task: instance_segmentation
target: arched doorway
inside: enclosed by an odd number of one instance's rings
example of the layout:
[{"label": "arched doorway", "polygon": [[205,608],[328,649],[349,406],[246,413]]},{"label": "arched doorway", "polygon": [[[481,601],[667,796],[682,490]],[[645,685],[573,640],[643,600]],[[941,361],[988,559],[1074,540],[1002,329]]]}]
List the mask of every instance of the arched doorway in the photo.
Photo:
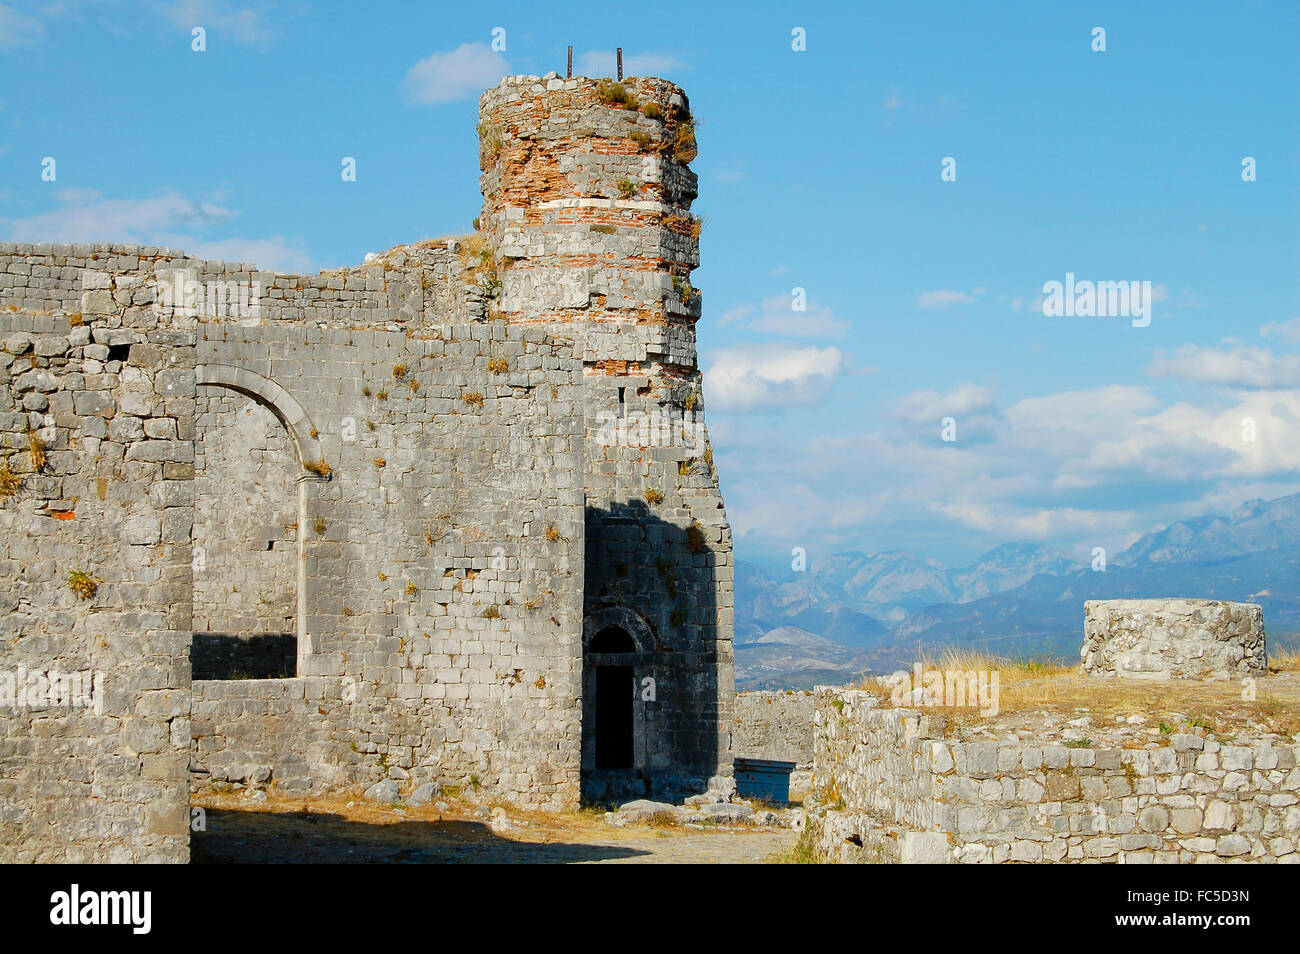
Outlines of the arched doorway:
[{"label": "arched doorway", "polygon": [[607,626],[595,635],[588,650],[594,672],[595,705],[594,748],[594,767],[598,770],[627,770],[634,768],[634,710],[637,693],[635,678],[636,646],[629,632],[617,626]]},{"label": "arched doorway", "polygon": [[609,606],[589,611],[584,621],[582,728],[582,781],[584,797],[597,800],[645,794],[648,790],[648,772],[652,768],[647,743],[648,725],[653,716],[654,681],[655,637],[644,618],[625,606]]},{"label": "arched doorway", "polygon": [[309,486],[328,477],[315,427],[301,405],[277,383],[248,369],[219,364],[201,364],[197,367],[196,514],[193,543],[195,633],[191,656],[196,679],[264,678],[303,675],[302,662],[313,651],[306,626],[305,541],[314,531],[308,523]]}]

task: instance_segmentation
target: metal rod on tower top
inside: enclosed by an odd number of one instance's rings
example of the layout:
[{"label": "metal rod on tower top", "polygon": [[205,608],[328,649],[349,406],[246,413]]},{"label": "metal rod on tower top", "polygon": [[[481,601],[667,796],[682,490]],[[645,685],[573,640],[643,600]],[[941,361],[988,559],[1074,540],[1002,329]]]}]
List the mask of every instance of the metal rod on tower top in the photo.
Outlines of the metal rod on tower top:
[{"label": "metal rod on tower top", "polygon": [[622,49],[617,47],[617,78],[620,82],[623,78],[623,68]]},{"label": "metal rod on tower top", "polygon": [[566,77],[571,78],[572,76],[573,52],[573,46],[568,46],[568,57]]}]

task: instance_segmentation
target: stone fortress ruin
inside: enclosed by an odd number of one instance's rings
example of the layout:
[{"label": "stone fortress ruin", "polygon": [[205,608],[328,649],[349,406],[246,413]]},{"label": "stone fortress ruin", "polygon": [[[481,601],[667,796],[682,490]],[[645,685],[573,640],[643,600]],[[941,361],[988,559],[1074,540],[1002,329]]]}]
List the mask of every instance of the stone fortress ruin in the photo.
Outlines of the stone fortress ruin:
[{"label": "stone fortress ruin", "polygon": [[[1300,685],[1293,672],[1270,677],[1260,605],[1185,599],[1113,599],[1085,603],[1085,635],[1077,681],[1087,685],[1065,705],[1052,707],[1046,694],[989,719],[967,722],[954,708],[883,705],[880,692],[819,686],[812,701],[814,775],[831,798],[809,821],[809,834],[823,858],[851,862],[938,863],[1300,863],[1300,736],[1294,716]],[[1158,716],[1141,714],[1143,699],[1164,692]],[[1168,705],[1182,707],[1182,718],[1166,713]]]},{"label": "stone fortress ruin", "polygon": [[[582,799],[725,797],[734,789],[732,754],[791,762],[820,794],[802,820],[822,859],[921,862],[1300,861],[1300,746],[1295,735],[1245,721],[1220,734],[1193,716],[1170,726],[1010,711],[977,723],[854,688],[734,695],[732,542],[707,432],[694,342],[701,297],[689,278],[698,261],[694,125],[684,92],[662,79],[600,80],[551,76],[507,78],[480,99],[482,214],[470,236],[404,245],[311,278],[192,258],[170,249],[113,245],[0,245],[0,861],[186,862],[191,792],[229,785],[311,795],[375,786],[406,799],[438,782],[535,809],[575,809]],[[1091,693],[1141,678],[1144,693],[1166,683],[1270,679],[1259,606],[1201,600],[1112,600],[1087,603],[1079,678]]]},{"label": "stone fortress ruin", "polygon": [[9,861],[186,861],[190,788],[221,781],[274,786],[288,793],[320,793],[389,780],[406,793],[428,782],[462,785],[532,808],[577,808],[581,797],[678,796],[731,787],[732,541],[705,428],[694,332],[701,301],[689,278],[698,261],[694,125],[685,93],[662,79],[603,80],[507,77],[480,102],[483,211],[472,236],[399,246],[356,266],[301,277],[193,258],[169,249],[113,245],[0,245],[0,667],[10,695],[0,702],[0,858]]}]

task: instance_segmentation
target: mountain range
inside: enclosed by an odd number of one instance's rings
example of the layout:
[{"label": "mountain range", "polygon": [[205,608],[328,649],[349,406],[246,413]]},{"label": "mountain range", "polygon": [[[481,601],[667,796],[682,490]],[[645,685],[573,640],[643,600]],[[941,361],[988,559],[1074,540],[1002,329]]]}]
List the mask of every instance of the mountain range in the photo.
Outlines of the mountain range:
[{"label": "mountain range", "polygon": [[778,572],[738,560],[735,591],[736,684],[738,688],[807,688],[814,684],[844,682],[866,671],[881,672],[909,666],[923,653],[934,657],[948,647],[978,649],[1013,658],[1076,660],[1082,640],[1083,601],[1103,598],[1194,597],[1257,602],[1263,606],[1266,631],[1271,639],[1300,633],[1300,493],[1270,501],[1250,501],[1226,516],[1209,515],[1181,521],[1142,537],[1099,569],[1038,544],[1008,543],[987,552],[969,565],[951,569],[901,550],[881,553],[840,552],[812,564],[806,572]]}]

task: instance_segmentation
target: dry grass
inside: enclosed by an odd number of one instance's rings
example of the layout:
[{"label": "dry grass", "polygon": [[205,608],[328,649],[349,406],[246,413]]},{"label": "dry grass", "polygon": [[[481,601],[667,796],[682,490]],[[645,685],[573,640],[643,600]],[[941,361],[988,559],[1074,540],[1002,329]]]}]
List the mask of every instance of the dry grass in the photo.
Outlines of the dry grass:
[{"label": "dry grass", "polygon": [[480,167],[485,170],[496,160],[501,151],[503,143],[500,129],[487,123],[479,123],[478,132],[480,140]]},{"label": "dry grass", "polygon": [[653,138],[647,131],[637,129],[632,131],[628,137],[636,144],[639,150],[643,152],[650,151],[654,143]]},{"label": "dry grass", "polygon": [[1282,647],[1268,650],[1268,656],[1269,668],[1271,672],[1300,672],[1300,647],[1294,646],[1290,647]]},{"label": "dry grass", "polygon": [[46,445],[36,430],[29,430],[28,437],[29,451],[33,470],[38,472],[43,469],[48,459]]},{"label": "dry grass", "polygon": [[22,478],[11,470],[7,459],[0,461],[0,499],[16,495],[22,486]]},{"label": "dry grass", "polygon": [[702,233],[703,223],[702,219],[688,214],[673,213],[666,216],[662,219],[663,225],[670,230],[675,232],[698,240]]},{"label": "dry grass", "polygon": [[685,163],[691,162],[698,155],[698,148],[696,139],[694,121],[680,121],[673,130],[672,136],[667,145],[673,159]]},{"label": "dry grass", "polygon": [[[494,254],[488,242],[488,236],[480,231],[456,239],[458,244],[457,257],[462,282],[479,285],[487,293],[500,287],[500,278]],[[495,297],[491,293],[487,297]]]},{"label": "dry grass", "polygon": [[[1288,675],[1259,677],[1247,687],[1239,680],[1176,680],[1164,682],[1115,678],[1105,679],[1082,675],[1077,666],[1016,661],[975,651],[948,650],[936,657],[922,657],[921,666],[928,670],[987,673],[990,685],[995,672],[998,680],[997,712],[985,716],[975,707],[925,706],[922,711],[948,719],[950,731],[1024,714],[1032,728],[1034,716],[1045,712],[1089,716],[1095,725],[1115,724],[1120,717],[1140,716],[1149,725],[1165,725],[1172,731],[1186,731],[1188,726],[1200,727],[1220,735],[1230,735],[1251,725],[1261,725],[1268,731],[1290,736],[1300,731],[1300,680]],[[1296,671],[1298,653],[1293,650],[1279,650],[1270,654],[1270,670],[1278,674]],[[883,707],[892,707],[891,687],[871,678],[858,687],[873,694]],[[899,707],[913,707],[904,699]]]},{"label": "dry grass", "polygon": [[597,85],[597,98],[602,104],[619,108],[637,109],[638,103],[636,96],[629,92],[622,83],[607,79],[601,79]]}]

